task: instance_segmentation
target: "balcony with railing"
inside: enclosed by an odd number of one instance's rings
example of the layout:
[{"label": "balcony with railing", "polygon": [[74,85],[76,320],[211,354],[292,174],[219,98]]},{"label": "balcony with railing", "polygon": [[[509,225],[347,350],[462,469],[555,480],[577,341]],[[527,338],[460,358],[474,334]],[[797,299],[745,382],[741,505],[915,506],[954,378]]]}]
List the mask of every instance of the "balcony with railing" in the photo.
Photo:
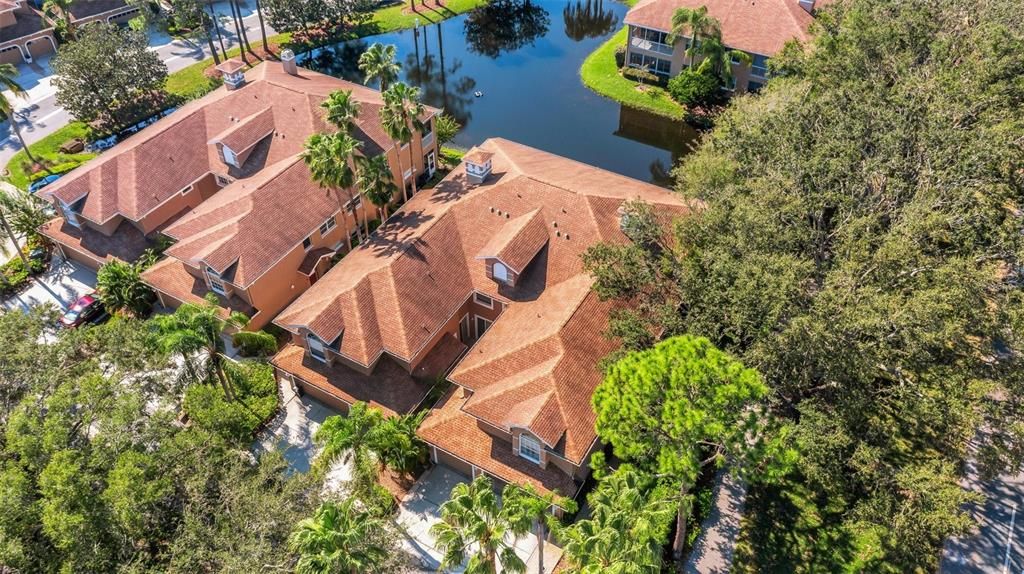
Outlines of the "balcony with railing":
[{"label": "balcony with railing", "polygon": [[666,55],[671,55],[673,52],[673,47],[670,45],[651,41],[641,37],[633,36],[630,40],[630,45],[634,48]]}]

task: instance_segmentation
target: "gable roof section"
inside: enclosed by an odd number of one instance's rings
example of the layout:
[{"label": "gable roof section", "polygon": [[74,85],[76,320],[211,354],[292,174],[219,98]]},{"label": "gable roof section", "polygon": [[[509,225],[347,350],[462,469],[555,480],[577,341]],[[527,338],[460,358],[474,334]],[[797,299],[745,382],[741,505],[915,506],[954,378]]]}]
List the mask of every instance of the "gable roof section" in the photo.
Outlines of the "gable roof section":
[{"label": "gable roof section", "polygon": [[678,8],[696,9],[707,5],[708,13],[721,23],[722,39],[727,46],[749,52],[769,56],[776,54],[790,38],[805,41],[810,37],[808,31],[814,17],[800,6],[797,0],[642,0],[626,13],[625,24],[666,31],[670,31],[672,15]]},{"label": "gable roof section", "polygon": [[496,258],[517,273],[521,273],[548,241],[548,232],[541,218],[539,208],[527,213],[507,222],[491,239],[477,255],[478,259]]},{"label": "gable roof section", "polygon": [[210,144],[220,143],[237,154],[243,153],[256,145],[259,141],[273,133],[275,128],[273,109],[269,105],[261,110],[244,118],[233,118],[234,124],[210,140]]},{"label": "gable roof section", "polygon": [[[136,221],[209,172],[222,173],[226,171],[217,149],[209,142],[218,138],[237,138],[239,142],[249,141],[268,131],[273,133],[265,162],[268,166],[300,153],[306,139],[313,133],[334,130],[325,120],[320,104],[334,90],[350,90],[362,106],[356,136],[364,142],[363,152],[372,155],[393,145],[380,126],[381,94],[370,88],[300,68],[298,75],[289,75],[277,63],[265,62],[246,72],[247,84],[236,90],[219,89],[186,105],[47,187],[42,194],[69,204],[85,199],[80,208],[81,216],[101,224],[118,215]],[[435,114],[437,110],[429,107],[426,114]]]},{"label": "gable roof section", "polygon": [[295,155],[266,168],[253,178],[237,181],[218,192],[164,230],[165,234],[178,241],[165,251],[169,256],[197,265],[200,261],[226,277],[230,269],[232,283],[244,288],[268,271],[322,223],[339,209],[336,200],[314,182],[300,156]]},{"label": "gable roof section", "polygon": [[[547,287],[583,274],[581,254],[589,245],[605,239],[622,239],[616,211],[625,199],[642,198],[682,212],[685,208],[682,200],[660,188],[506,140],[490,139],[479,148],[493,154],[493,176],[481,185],[471,185],[459,167],[435,188],[417,195],[365,244],[357,248],[279,315],[275,323],[290,330],[306,327],[324,341],[333,342],[342,337],[337,349],[349,359],[369,367],[384,351],[409,362],[475,290],[506,301],[531,301]],[[547,244],[534,259],[539,271],[531,274],[514,287],[498,287],[475,258],[511,222],[498,211],[518,217],[535,213],[524,220],[529,226],[542,225]],[[546,222],[557,222],[559,236]]]}]

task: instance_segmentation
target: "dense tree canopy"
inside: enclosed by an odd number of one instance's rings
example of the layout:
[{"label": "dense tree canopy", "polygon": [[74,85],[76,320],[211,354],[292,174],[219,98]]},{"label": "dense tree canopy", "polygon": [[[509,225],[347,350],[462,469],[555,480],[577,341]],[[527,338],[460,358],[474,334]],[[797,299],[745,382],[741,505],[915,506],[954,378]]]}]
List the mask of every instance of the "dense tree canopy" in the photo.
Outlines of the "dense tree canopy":
[{"label": "dense tree canopy", "polygon": [[54,72],[53,83],[57,91],[56,101],[81,121],[90,122],[100,120],[114,129],[156,110],[167,75],[167,67],[156,53],[148,49],[148,40],[145,33],[109,24],[94,23],[82,27],[75,41],[62,45],[51,64]]},{"label": "dense tree canopy", "polygon": [[[830,7],[818,16],[818,36],[807,48],[793,45],[773,61],[777,74],[764,95],[736,99],[704,146],[678,168],[678,192],[706,203],[704,211],[678,222],[673,239],[658,249],[604,246],[587,257],[604,296],[636,298],[647,311],[615,324],[640,342],[686,332],[704,335],[760,372],[771,389],[776,411],[793,419],[804,460],[787,497],[800,490],[829,510],[813,535],[824,540],[830,530],[875,570],[908,571],[934,568],[938,546],[945,536],[961,532],[970,524],[959,509],[966,496],[956,483],[967,442],[982,425],[993,430],[982,454],[991,470],[1016,468],[1021,458],[1022,407],[1019,270],[1022,253],[1023,73],[1024,33],[1017,3],[1011,0],[855,0]],[[752,558],[770,564],[777,548],[759,547]],[[812,568],[790,555],[795,570]]]}]

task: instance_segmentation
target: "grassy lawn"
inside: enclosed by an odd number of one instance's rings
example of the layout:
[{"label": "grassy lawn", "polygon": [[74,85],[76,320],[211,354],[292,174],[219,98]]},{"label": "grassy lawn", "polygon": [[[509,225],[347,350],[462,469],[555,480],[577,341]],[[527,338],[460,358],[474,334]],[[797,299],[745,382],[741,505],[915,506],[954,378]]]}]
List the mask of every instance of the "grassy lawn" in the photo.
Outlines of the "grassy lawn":
[{"label": "grassy lawn", "polygon": [[673,100],[664,89],[654,86],[646,86],[643,92],[637,90],[637,83],[621,76],[617,67],[614,54],[616,46],[625,44],[627,36],[627,29],[623,28],[605,43],[587,57],[580,69],[580,73],[583,83],[589,88],[599,94],[629,106],[674,119],[684,119],[685,107]]},{"label": "grassy lawn", "polygon": [[[88,128],[83,122],[73,122],[29,146],[34,155],[46,162],[52,173],[64,173],[93,158],[96,154],[84,153],[68,155],[59,152],[59,147],[68,140],[76,138],[85,138]],[[10,173],[8,178],[11,183],[20,188],[25,189],[35,178],[42,177],[49,174],[45,170],[30,176],[28,158],[24,150],[20,150],[9,161],[7,167]]]},{"label": "grassy lawn", "polygon": [[408,6],[406,2],[376,10],[371,21],[356,30],[354,37],[360,37],[410,28],[414,27],[418,18],[421,25],[429,25],[473,9],[486,4],[487,0],[442,0],[444,7],[440,9],[417,7],[417,12],[407,12]]}]

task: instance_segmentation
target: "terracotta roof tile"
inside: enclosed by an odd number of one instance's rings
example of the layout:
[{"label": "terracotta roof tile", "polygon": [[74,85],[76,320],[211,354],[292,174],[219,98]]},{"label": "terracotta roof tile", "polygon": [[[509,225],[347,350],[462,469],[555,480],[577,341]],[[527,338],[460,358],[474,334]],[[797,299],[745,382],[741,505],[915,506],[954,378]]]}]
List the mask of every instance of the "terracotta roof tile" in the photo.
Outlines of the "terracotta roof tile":
[{"label": "terracotta roof tile", "polygon": [[339,211],[337,200],[313,182],[306,166],[299,156],[293,156],[265,169],[252,178],[236,181],[215,194],[189,213],[164,230],[165,234],[177,240],[165,254],[197,266],[201,262],[222,275],[234,265],[231,282],[244,288],[252,284],[329,217]]},{"label": "terracotta roof tile", "polygon": [[[509,305],[453,372],[450,379],[477,392],[466,404],[466,411],[501,428],[526,427],[571,461],[580,462],[595,440],[589,397],[600,378],[596,363],[615,346],[602,336],[610,307],[590,292],[592,280],[584,271],[580,255],[590,246],[602,240],[625,241],[618,224],[617,210],[625,200],[640,198],[658,204],[661,211],[683,213],[687,208],[680,198],[660,188],[504,140],[491,139],[478,148],[493,155],[493,176],[480,185],[470,184],[459,167],[434,188],[411,199],[370,241],[352,252],[279,315],[275,323],[294,331],[304,326],[337,347],[345,357],[369,367],[384,352],[409,363],[475,291],[506,301]],[[516,255],[516,261],[530,261],[516,286],[500,286],[486,276],[484,263],[475,257],[491,248],[535,255]]]},{"label": "terracotta roof tile", "polygon": [[210,140],[210,144],[221,143],[237,154],[249,149],[261,140],[274,132],[275,125],[272,107],[268,106],[262,110],[243,118],[236,118],[236,123]]},{"label": "terracotta roof tile", "polygon": [[453,389],[431,412],[417,432],[429,444],[469,462],[490,474],[510,483],[530,484],[543,493],[556,493],[568,497],[575,497],[580,486],[568,475],[552,465],[542,468],[517,456],[513,451],[511,443],[486,433],[477,420],[460,409],[462,402],[459,389]]},{"label": "terracotta roof tile", "polygon": [[507,222],[480,251],[476,258],[496,258],[517,273],[521,273],[540,250],[548,241],[548,231],[541,217],[540,209],[536,209]]},{"label": "terracotta roof tile", "polygon": [[142,233],[128,222],[122,222],[110,237],[87,227],[78,228],[68,223],[59,216],[40,227],[41,234],[61,244],[74,249],[93,258],[98,265],[117,259],[128,262],[134,261],[153,245]]},{"label": "terracotta roof tile", "polygon": [[[183,263],[173,258],[165,258],[142,273],[143,282],[183,303],[203,304],[208,293],[212,293],[208,288],[205,282],[190,273]],[[251,318],[256,314],[257,310],[246,302],[237,296],[225,297],[214,294],[217,298],[220,307],[219,312],[222,317],[227,317],[233,312],[240,312]]]},{"label": "terracotta roof tile", "polygon": [[720,22],[723,42],[728,46],[745,51],[768,56],[776,54],[788,40],[795,39],[803,41],[809,38],[808,30],[814,17],[801,7],[797,0],[642,0],[627,12],[624,20],[626,24],[670,32],[672,15],[679,8],[696,8],[706,6],[710,15]]}]

